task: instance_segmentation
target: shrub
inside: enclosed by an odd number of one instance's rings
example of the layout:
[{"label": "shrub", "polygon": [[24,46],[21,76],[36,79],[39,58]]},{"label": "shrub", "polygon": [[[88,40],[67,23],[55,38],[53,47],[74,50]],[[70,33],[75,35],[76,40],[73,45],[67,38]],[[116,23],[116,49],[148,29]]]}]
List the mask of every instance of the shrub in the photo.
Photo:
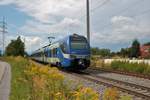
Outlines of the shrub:
[{"label": "shrub", "polygon": [[36,100],[50,100],[48,99],[57,100],[98,100],[98,94],[90,88],[81,87],[77,88],[78,87],[72,88],[71,89],[71,84],[66,84],[68,83],[64,82],[64,78],[63,74],[62,74],[55,68],[51,68],[47,66],[39,66],[32,63],[28,68],[29,69],[25,70],[26,76],[26,80],[30,82],[31,82],[32,86],[31,87],[31,99]]},{"label": "shrub", "polygon": [[127,95],[128,96],[121,96],[119,100],[132,100],[132,98],[131,97]]},{"label": "shrub", "polygon": [[104,91],[103,100],[118,100],[119,98],[119,93],[117,89],[115,88],[108,88]]},{"label": "shrub", "polygon": [[148,64],[142,63],[131,63],[127,61],[112,61],[111,65],[112,69],[117,70],[119,70],[131,72],[144,73],[149,73],[150,72],[149,69],[150,66]]}]

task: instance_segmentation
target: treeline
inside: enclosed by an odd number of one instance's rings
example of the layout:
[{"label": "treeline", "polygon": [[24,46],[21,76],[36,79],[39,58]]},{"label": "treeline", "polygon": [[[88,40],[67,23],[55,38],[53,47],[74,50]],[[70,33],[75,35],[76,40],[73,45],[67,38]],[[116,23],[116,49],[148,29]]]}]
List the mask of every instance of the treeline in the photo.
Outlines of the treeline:
[{"label": "treeline", "polygon": [[103,57],[110,57],[111,55],[111,50],[109,49],[100,49],[96,47],[97,48],[91,48],[91,51],[92,55],[101,55]]},{"label": "treeline", "polygon": [[[132,43],[131,47],[127,48],[121,48],[121,50],[117,52],[111,52],[111,50],[109,49],[100,49],[96,47],[97,48],[91,48],[91,54],[94,55],[100,55],[102,57],[112,57],[117,56],[125,58],[125,57],[128,58],[139,58],[140,56],[140,43],[136,38]],[[150,42],[146,43],[143,45],[150,45]],[[150,53],[150,50],[149,51]]]}]

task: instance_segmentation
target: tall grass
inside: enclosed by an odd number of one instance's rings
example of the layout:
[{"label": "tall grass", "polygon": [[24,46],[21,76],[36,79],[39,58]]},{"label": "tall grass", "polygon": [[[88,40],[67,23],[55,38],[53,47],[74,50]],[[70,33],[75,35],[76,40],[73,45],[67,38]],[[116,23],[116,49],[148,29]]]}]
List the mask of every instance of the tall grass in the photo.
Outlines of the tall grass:
[{"label": "tall grass", "polygon": [[25,82],[23,81],[25,81],[24,78],[25,77],[24,70],[29,66],[29,62],[28,60],[21,57],[15,57],[17,58],[11,57],[5,57],[7,58],[3,59],[4,60],[11,64],[11,70],[12,74],[11,81],[11,87],[10,100],[24,100],[22,99],[26,100],[26,99],[28,100],[29,97],[28,97],[30,93],[30,84]]},{"label": "tall grass", "polygon": [[98,100],[99,97],[97,93],[90,88],[86,88],[81,86],[82,87],[78,87],[72,88],[70,82],[68,82],[68,85],[65,81],[64,83],[64,76],[55,68],[51,68],[47,66],[39,66],[32,63],[28,69],[26,70],[25,71],[27,77],[26,78],[27,81],[31,82],[31,99],[34,100]]},{"label": "tall grass", "polygon": [[121,70],[120,71],[132,72],[141,74],[145,74],[150,75],[150,65],[146,63],[142,62],[144,63],[135,63],[134,61],[134,63],[127,61],[123,61],[115,60],[109,63],[105,63],[104,59],[94,58],[92,58],[91,61],[91,67],[94,67],[92,66],[96,67],[106,69]]},{"label": "tall grass", "polygon": [[97,92],[96,92],[92,89],[87,87],[79,86],[78,85],[73,88],[69,81],[67,83],[64,79],[63,73],[62,75],[57,68],[50,68],[52,67],[38,65],[28,60],[21,57],[6,57],[4,60],[11,64],[12,74],[11,85],[11,89],[10,100],[98,100],[99,98],[99,96]]},{"label": "tall grass", "polygon": [[62,75],[57,68],[50,68],[52,67],[38,65],[28,60],[21,57],[8,57],[4,59],[2,59],[10,63],[12,68],[11,90],[10,99],[11,100],[99,100],[100,98],[104,100],[132,100],[131,97],[127,96],[120,97],[120,95],[117,89],[115,88],[109,88],[105,90],[105,91],[101,98],[100,96],[97,92],[90,88],[86,87],[80,85],[72,86],[71,82],[67,81],[66,83],[63,73]]},{"label": "tall grass", "polygon": [[117,70],[125,71],[129,72],[133,72],[145,74],[149,74],[150,76],[150,66],[148,64],[142,63],[131,63],[127,61],[112,61],[111,65],[110,66],[112,69]]}]

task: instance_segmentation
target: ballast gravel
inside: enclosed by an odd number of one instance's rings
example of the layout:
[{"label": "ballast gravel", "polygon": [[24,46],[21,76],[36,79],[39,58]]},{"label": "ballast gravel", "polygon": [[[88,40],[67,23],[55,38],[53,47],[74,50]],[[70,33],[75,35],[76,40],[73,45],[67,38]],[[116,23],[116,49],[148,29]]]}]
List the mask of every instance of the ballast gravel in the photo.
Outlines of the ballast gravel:
[{"label": "ballast gravel", "polygon": [[[66,81],[66,82],[71,81],[71,84],[69,84],[73,86],[73,87],[77,85],[81,85],[80,84],[84,86],[85,87],[89,87],[96,91],[98,94],[99,92],[99,100],[100,100],[104,100],[102,99],[103,97],[103,96],[105,89],[109,88],[108,87],[102,84],[101,85],[90,81],[77,76],[74,76],[74,75],[63,72],[60,73],[64,74]],[[129,94],[125,93],[121,91],[119,91],[121,96],[126,95],[130,95],[128,96],[132,97],[133,100],[144,100],[142,99]]]},{"label": "ballast gravel", "polygon": [[[100,97],[99,100],[102,100],[102,97],[106,88],[108,88],[108,87],[102,84],[101,85],[90,81],[77,76],[75,76],[71,74],[64,72],[60,72],[63,74],[64,74],[66,81],[71,81],[71,85],[77,86],[75,85],[81,84],[86,87],[89,87],[93,89],[98,93],[99,93]],[[127,82],[131,82],[131,83],[135,81],[137,82],[135,83],[134,84],[138,83],[136,84],[142,85],[142,84],[147,86],[149,84],[150,84],[150,83],[144,83],[145,82],[149,82],[150,80],[138,78],[136,77],[124,75],[112,73],[103,73],[105,72],[99,73],[98,72],[94,74],[102,76],[116,79],[121,80]],[[136,97],[132,95],[128,94],[130,96],[131,96],[133,100],[143,100],[142,98]],[[119,91],[120,93],[120,95],[127,95],[127,93],[126,93]],[[139,84],[138,82],[139,80],[140,82]],[[88,73],[88,70],[87,71]]]},{"label": "ballast gravel", "polygon": [[100,94],[100,100],[102,100],[102,96],[104,92],[104,91],[107,87],[106,86],[97,84],[93,82],[87,80],[79,77],[77,76],[72,75],[64,72],[62,72],[64,75],[67,82],[70,81],[72,86],[80,85],[80,84],[84,86],[85,87],[89,87],[93,89],[98,93]]},{"label": "ballast gravel", "polygon": [[[102,72],[99,71],[99,73],[97,70],[96,75],[101,76],[108,78],[109,78],[121,81],[135,84],[143,86],[148,87],[150,88],[150,80],[149,79],[139,78],[134,76],[130,76],[121,74],[114,73]],[[89,73],[95,73],[95,71],[87,70]]]}]

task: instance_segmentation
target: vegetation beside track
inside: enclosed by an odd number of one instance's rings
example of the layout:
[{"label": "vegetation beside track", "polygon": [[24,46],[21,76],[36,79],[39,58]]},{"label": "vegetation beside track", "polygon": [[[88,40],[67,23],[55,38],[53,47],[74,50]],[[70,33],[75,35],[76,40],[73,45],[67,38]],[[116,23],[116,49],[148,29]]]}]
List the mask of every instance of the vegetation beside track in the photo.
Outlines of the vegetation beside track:
[{"label": "vegetation beside track", "polygon": [[134,72],[144,74],[150,75],[150,66],[148,64],[142,63],[132,63],[125,61],[124,62],[120,61],[113,61],[110,66],[112,69],[117,70],[125,71],[130,72]]},{"label": "vegetation beside track", "polygon": [[47,66],[40,66],[35,64],[31,61],[28,60],[21,57],[8,57],[1,59],[11,64],[12,68],[11,67],[12,71],[11,88],[10,100],[98,100],[100,95],[90,88],[88,88],[81,86],[74,86],[76,87],[72,88],[70,82],[65,82],[64,77],[56,68],[52,68]]},{"label": "vegetation beside track", "polygon": [[27,59],[20,57],[6,57],[0,59],[6,61],[11,64],[12,74],[11,85],[11,89],[10,100],[99,100],[99,98],[103,98],[103,100],[132,100],[131,97],[127,96],[121,96],[116,88],[109,88],[105,90],[104,94],[101,95],[102,97],[96,92],[93,89],[81,86],[80,85],[74,86],[74,89],[71,85],[71,82],[67,82],[64,80],[64,76],[56,69],[58,68],[50,68],[52,67],[38,65]]},{"label": "vegetation beside track", "polygon": [[122,71],[129,72],[137,73],[141,74],[150,75],[150,65],[145,63],[131,63],[128,61],[119,61],[115,60],[117,61],[113,61],[109,64],[110,63],[104,63],[104,60],[102,59],[97,59],[93,58],[92,61],[92,65],[90,66],[95,66],[100,68],[112,70]]}]

